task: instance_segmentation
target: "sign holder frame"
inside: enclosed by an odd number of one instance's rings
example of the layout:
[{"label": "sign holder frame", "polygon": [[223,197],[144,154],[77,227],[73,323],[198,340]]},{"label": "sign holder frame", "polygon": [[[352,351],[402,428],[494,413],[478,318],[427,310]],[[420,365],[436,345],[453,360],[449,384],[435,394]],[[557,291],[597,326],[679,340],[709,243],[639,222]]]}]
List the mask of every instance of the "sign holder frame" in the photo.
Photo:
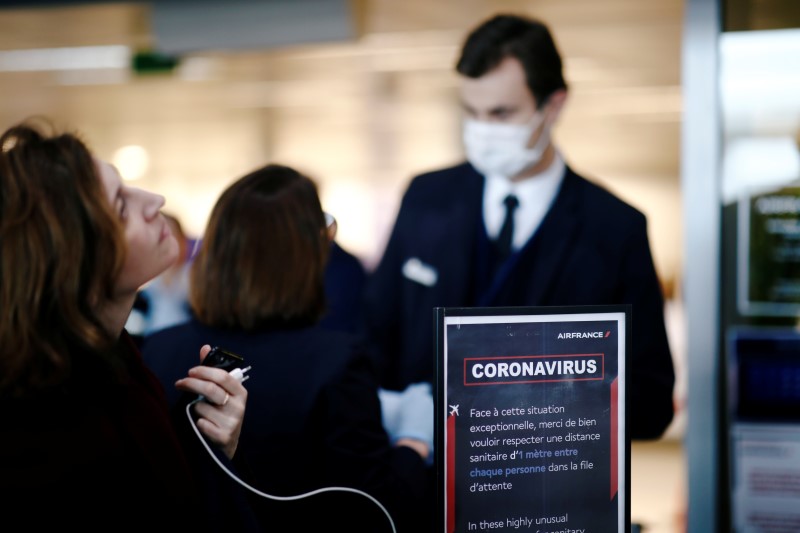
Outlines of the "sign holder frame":
[{"label": "sign holder frame", "polygon": [[626,384],[632,313],[630,304],[539,307],[438,307],[433,310],[436,375],[434,392],[436,495],[436,531],[448,533],[494,529],[525,529],[538,531],[631,532],[630,482],[630,439],[626,419],[629,401]]}]

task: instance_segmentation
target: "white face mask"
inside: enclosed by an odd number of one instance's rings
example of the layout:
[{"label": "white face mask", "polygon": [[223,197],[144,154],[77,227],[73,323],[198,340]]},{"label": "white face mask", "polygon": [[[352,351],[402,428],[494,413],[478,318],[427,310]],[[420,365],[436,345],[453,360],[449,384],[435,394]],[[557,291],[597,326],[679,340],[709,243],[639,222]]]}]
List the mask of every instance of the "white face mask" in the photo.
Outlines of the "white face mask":
[{"label": "white face mask", "polygon": [[499,176],[510,180],[524,170],[539,162],[549,142],[549,128],[545,126],[535,145],[530,148],[526,147],[534,132],[544,121],[544,113],[538,110],[527,124],[492,123],[468,119],[464,121],[463,138],[467,160],[483,175]]}]

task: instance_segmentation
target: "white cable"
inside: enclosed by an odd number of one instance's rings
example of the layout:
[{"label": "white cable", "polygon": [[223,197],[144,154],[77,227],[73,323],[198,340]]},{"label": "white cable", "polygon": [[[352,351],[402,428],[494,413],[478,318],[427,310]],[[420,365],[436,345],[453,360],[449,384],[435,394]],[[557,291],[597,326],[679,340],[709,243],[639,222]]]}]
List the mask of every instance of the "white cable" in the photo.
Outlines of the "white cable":
[{"label": "white cable", "polygon": [[359,494],[369,499],[379,507],[387,517],[392,529],[393,533],[396,533],[396,528],[393,520],[389,512],[378,500],[368,493],[349,487],[325,487],[301,494],[292,496],[281,496],[271,495],[258,490],[246,483],[237,476],[222,463],[213,451],[197,427],[190,410],[191,406],[201,400],[201,397],[187,404],[186,409],[187,416],[194,431],[208,452],[221,469],[227,473],[232,479],[247,489],[256,494],[265,498],[280,501],[288,501],[297,500],[325,492],[337,491],[354,493]]}]

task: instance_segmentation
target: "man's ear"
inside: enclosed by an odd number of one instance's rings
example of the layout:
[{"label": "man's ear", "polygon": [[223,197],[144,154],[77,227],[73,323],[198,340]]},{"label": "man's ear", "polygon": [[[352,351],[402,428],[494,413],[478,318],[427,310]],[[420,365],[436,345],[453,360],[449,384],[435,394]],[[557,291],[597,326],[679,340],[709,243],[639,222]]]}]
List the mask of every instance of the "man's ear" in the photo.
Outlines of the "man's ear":
[{"label": "man's ear", "polygon": [[548,99],[548,103],[546,112],[552,124],[558,119],[567,99],[568,94],[566,89],[558,89],[551,94]]}]

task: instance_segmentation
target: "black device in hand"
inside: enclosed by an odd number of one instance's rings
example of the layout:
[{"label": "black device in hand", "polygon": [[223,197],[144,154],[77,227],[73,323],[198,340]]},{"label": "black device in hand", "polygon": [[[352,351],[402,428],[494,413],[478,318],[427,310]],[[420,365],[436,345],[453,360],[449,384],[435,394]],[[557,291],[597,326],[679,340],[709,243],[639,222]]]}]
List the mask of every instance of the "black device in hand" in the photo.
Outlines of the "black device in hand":
[{"label": "black device in hand", "polygon": [[[201,364],[204,366],[209,366],[223,369],[230,373],[237,368],[242,369],[246,372],[244,358],[240,355],[221,348],[217,346],[213,346],[211,350],[203,360]],[[176,405],[181,411],[186,404],[205,398],[202,396],[197,396],[191,393],[187,392],[182,394]]]},{"label": "black device in hand", "polygon": [[236,368],[242,368],[244,365],[244,357],[224,349],[214,346],[202,362],[202,365],[208,366],[212,366],[217,368],[221,368],[229,372]]}]

